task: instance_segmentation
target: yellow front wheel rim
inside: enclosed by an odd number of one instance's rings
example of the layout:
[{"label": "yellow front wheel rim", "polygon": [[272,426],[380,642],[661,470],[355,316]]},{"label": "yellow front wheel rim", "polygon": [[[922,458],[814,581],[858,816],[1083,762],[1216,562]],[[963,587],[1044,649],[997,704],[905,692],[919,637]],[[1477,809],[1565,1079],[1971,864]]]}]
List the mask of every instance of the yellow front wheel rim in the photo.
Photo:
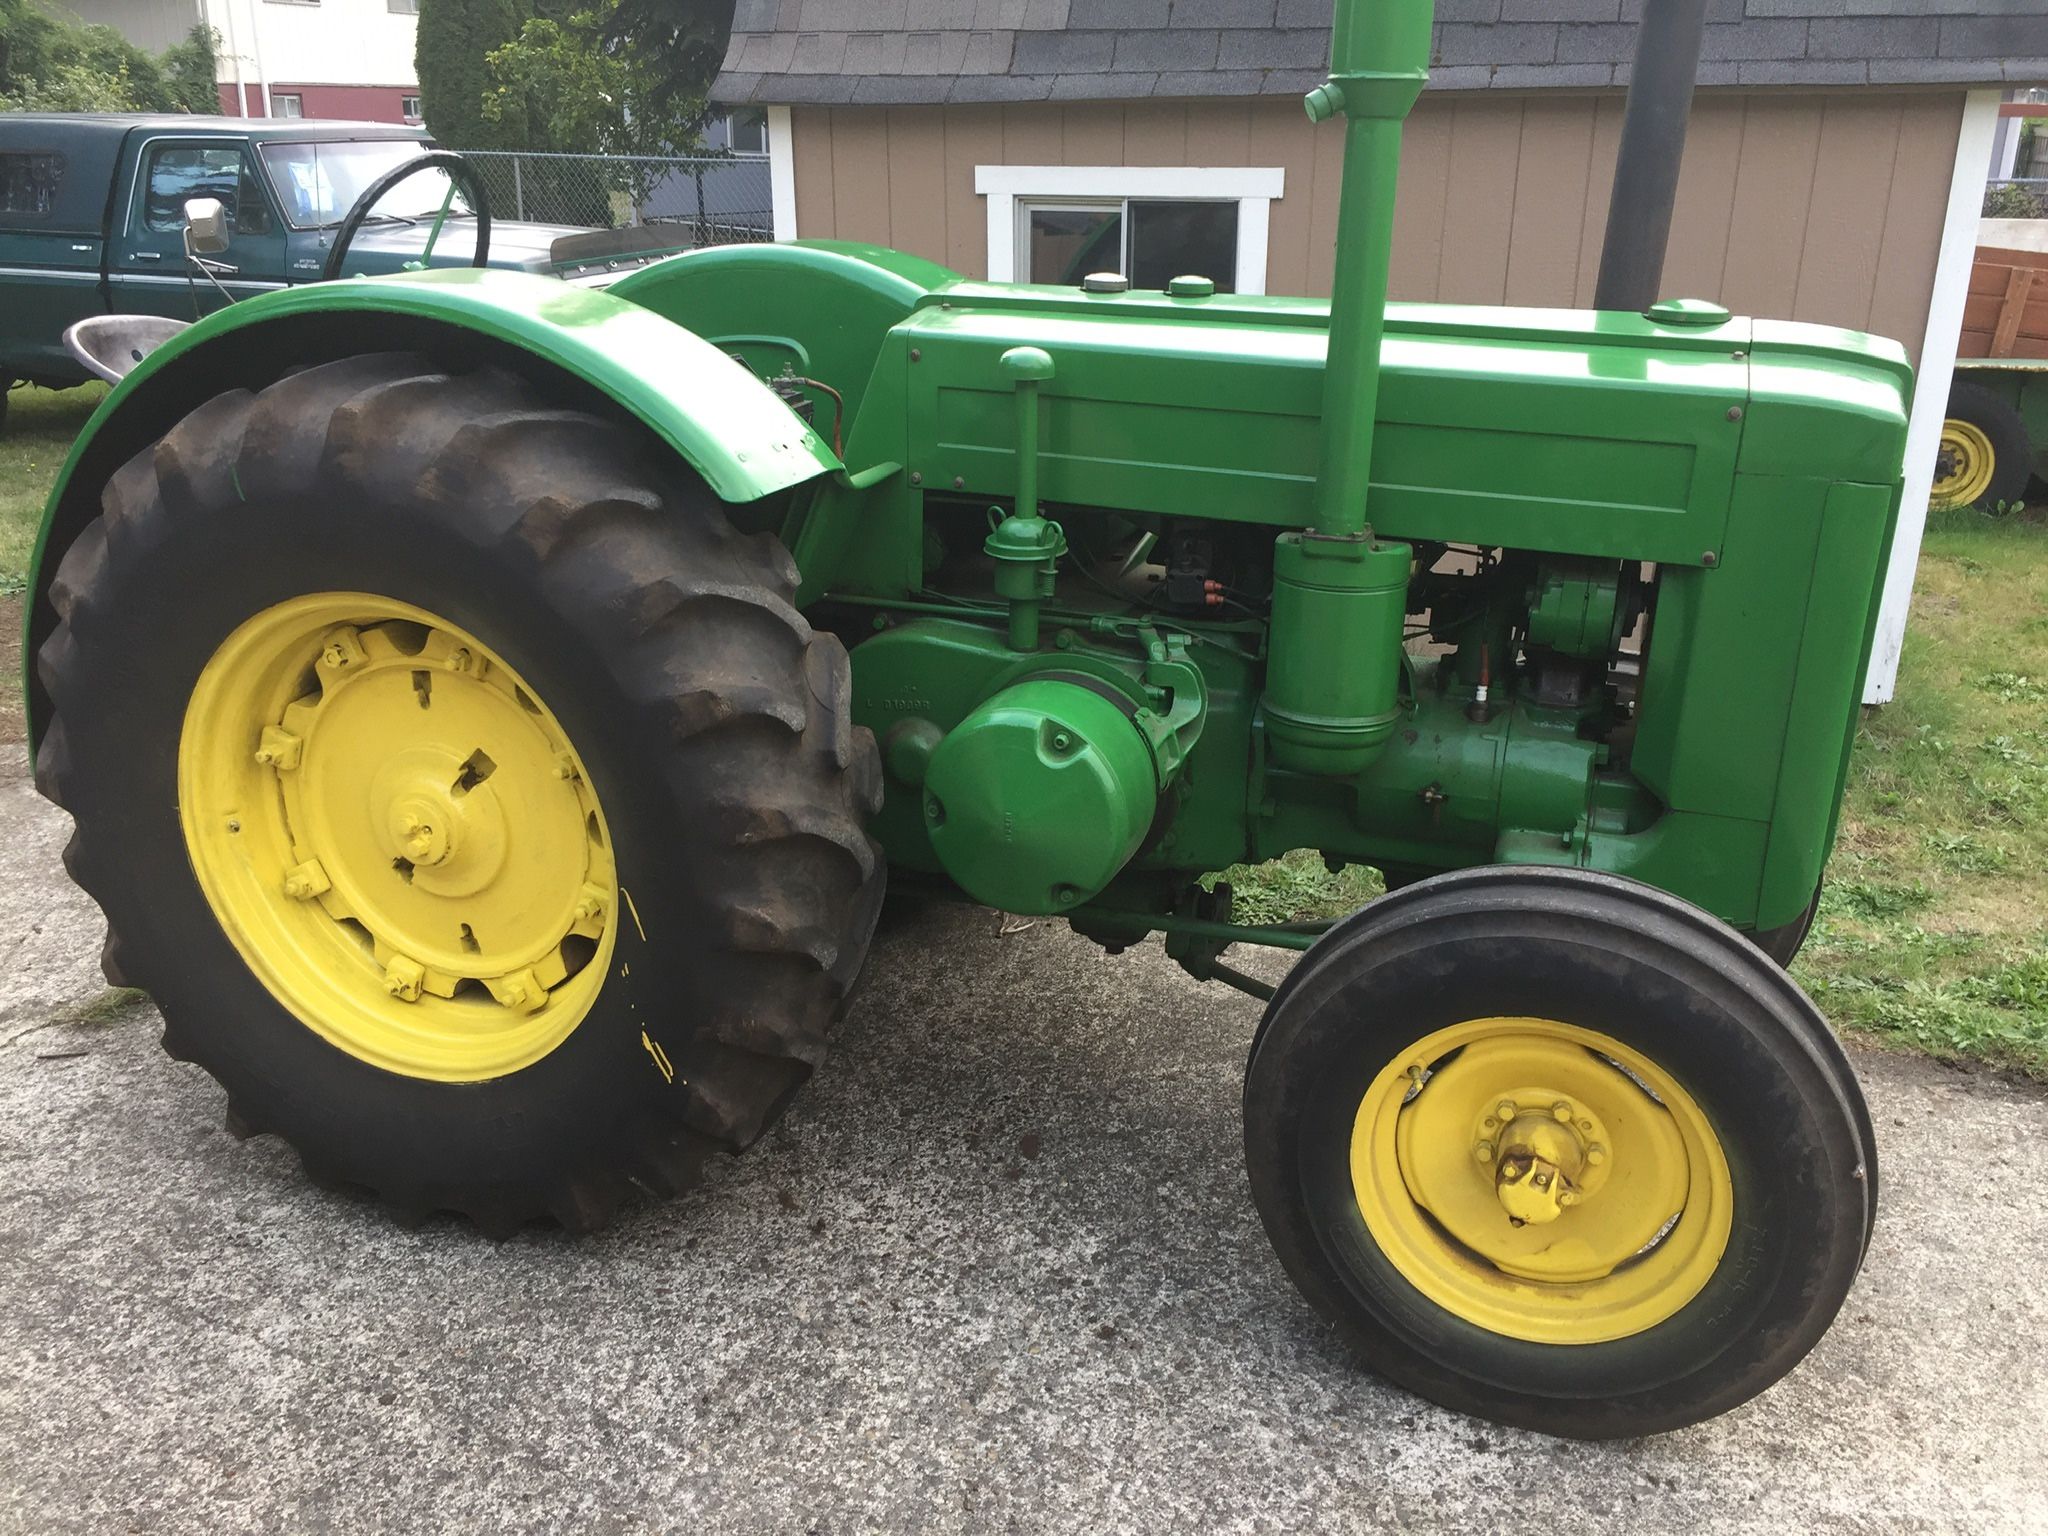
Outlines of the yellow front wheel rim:
[{"label": "yellow front wheel rim", "polygon": [[1570,1024],[1531,1018],[1488,1018],[1463,1022],[1428,1035],[1378,1074],[1358,1105],[1349,1152],[1353,1189],[1368,1233],[1402,1276],[1428,1299],[1470,1324],[1510,1337],[1540,1343],[1591,1344],[1636,1334],[1673,1316],[1700,1293],[1722,1260],[1733,1222],[1733,1183],[1721,1144],[1694,1099],[1654,1062],[1611,1037]]},{"label": "yellow front wheel rim", "polygon": [[1982,500],[1990,490],[1996,471],[1996,449],[1987,433],[1973,423],[1959,418],[1949,418],[1944,421],[1937,454],[1937,469],[1931,492],[1931,503],[1938,508],[1973,505]]},{"label": "yellow front wheel rim", "polygon": [[212,910],[250,969],[296,1018],[346,1053],[395,1073],[443,1081],[477,1081],[520,1071],[562,1045],[590,1009],[607,974],[620,898],[609,834],[588,775],[558,720],[507,663],[464,629],[422,608],[353,591],[302,596],[272,606],[237,627],[203,668],[186,710],[179,750],[180,814],[193,867]]}]

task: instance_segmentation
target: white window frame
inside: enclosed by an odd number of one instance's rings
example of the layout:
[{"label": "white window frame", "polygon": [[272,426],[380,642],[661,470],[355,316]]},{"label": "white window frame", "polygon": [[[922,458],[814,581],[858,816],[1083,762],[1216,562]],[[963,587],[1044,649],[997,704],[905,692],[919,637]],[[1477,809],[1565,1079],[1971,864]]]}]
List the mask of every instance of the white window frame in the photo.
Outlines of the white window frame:
[{"label": "white window frame", "polygon": [[1241,294],[1260,295],[1266,292],[1271,202],[1284,195],[1285,173],[1282,167],[1064,166],[978,165],[975,174],[975,191],[987,199],[987,268],[990,281],[1016,281],[1020,205],[1041,205],[1066,201],[1102,203],[1127,199],[1236,202],[1239,208],[1235,290]]}]

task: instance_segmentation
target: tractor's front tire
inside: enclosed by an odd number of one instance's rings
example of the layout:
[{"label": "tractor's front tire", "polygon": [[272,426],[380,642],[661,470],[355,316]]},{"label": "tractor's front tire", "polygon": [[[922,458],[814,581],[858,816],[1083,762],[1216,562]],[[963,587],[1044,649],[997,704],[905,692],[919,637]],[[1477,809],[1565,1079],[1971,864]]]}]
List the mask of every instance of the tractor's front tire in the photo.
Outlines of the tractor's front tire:
[{"label": "tractor's front tire", "polygon": [[1876,1154],[1856,1081],[1818,1014],[1775,964],[1724,924],[1649,886],[1588,872],[1527,867],[1468,871],[1427,880],[1375,902],[1322,937],[1276,992],[1247,1072],[1245,1137],[1253,1196],[1281,1261],[1307,1298],[1369,1364],[1412,1391],[1469,1414],[1570,1438],[1620,1438],[1674,1429],[1735,1407],[1793,1368],[1827,1329],[1861,1266],[1875,1205]]},{"label": "tractor's front tire", "polygon": [[881,783],[872,736],[851,726],[845,651],[794,612],[794,563],[771,535],[740,535],[696,477],[629,429],[558,404],[507,373],[447,374],[419,356],[384,354],[321,365],[207,402],[114,475],[97,518],[66,553],[50,594],[61,620],[38,657],[54,710],[37,759],[38,785],[77,820],[66,867],[107,913],[109,979],[151,991],[165,1016],[165,1049],[202,1066],[226,1087],[230,1128],[284,1136],[317,1180],[368,1188],[405,1218],[455,1210],[495,1235],[546,1215],[577,1231],[600,1225],[631,1186],[668,1194],[691,1183],[707,1153],[741,1148],[765,1130],[818,1062],[863,958],[884,889],[880,852],[863,831]]}]

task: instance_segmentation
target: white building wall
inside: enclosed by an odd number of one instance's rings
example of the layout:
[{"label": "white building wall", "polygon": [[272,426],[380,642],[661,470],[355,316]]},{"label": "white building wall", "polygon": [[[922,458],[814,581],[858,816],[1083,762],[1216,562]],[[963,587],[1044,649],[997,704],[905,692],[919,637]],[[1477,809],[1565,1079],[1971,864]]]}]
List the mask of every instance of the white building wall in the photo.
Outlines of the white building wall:
[{"label": "white building wall", "polygon": [[155,54],[184,41],[201,16],[201,0],[65,0],[57,9],[69,12],[85,23],[112,26],[131,42]]},{"label": "white building wall", "polygon": [[416,0],[62,0],[62,7],[86,23],[112,25],[134,44],[156,53],[183,40],[202,19],[218,34],[219,82],[231,86],[238,77],[249,86],[253,104],[258,81],[299,84],[407,86],[415,83]]},{"label": "white building wall", "polygon": [[[391,8],[404,0],[201,0],[221,41],[221,82],[230,83],[236,78],[229,49],[240,56],[241,77],[251,84],[267,77],[271,82],[352,85],[414,84],[417,14]],[[134,5],[165,4],[172,0],[127,0]]]}]

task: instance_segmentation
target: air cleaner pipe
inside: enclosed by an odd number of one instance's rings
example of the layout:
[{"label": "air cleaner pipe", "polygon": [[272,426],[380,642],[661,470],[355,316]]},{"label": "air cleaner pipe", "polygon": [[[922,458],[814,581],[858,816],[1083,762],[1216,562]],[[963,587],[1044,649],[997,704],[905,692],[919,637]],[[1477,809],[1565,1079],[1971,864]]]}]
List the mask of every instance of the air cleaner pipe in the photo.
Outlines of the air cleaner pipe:
[{"label": "air cleaner pipe", "polygon": [[1309,93],[1304,106],[1313,122],[1341,114],[1345,120],[1345,149],[1340,193],[1338,235],[1322,407],[1322,446],[1314,531],[1327,537],[1358,537],[1365,529],[1402,126],[1426,80],[1433,18],[1433,0],[1335,0],[1329,81]]}]

